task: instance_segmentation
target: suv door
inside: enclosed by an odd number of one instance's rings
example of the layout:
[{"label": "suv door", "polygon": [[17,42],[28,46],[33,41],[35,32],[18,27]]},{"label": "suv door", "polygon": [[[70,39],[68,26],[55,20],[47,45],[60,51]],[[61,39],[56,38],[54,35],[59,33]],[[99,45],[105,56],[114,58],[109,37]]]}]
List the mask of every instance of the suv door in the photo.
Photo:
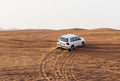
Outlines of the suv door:
[{"label": "suv door", "polygon": [[70,38],[70,44],[73,45],[74,45],[74,38]]},{"label": "suv door", "polygon": [[82,42],[80,37],[78,35],[77,38],[77,46],[81,46],[81,42]]},{"label": "suv door", "polygon": [[72,37],[70,40],[72,46],[73,44],[75,48],[77,45],[77,37]]}]

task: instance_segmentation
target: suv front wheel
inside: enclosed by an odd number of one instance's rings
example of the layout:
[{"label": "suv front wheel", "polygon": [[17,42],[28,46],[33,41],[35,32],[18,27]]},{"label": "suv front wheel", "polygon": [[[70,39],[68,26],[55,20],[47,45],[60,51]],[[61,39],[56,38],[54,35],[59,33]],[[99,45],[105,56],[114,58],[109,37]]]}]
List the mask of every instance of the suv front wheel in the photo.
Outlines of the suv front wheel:
[{"label": "suv front wheel", "polygon": [[81,44],[81,47],[84,47],[85,45],[85,43],[83,41]]}]

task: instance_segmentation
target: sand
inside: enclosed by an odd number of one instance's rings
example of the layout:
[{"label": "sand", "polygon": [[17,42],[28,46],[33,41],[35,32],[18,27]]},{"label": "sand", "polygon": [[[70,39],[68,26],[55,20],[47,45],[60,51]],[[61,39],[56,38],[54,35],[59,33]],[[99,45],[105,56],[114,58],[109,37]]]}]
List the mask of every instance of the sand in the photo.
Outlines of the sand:
[{"label": "sand", "polygon": [[[0,31],[0,81],[120,81],[120,30],[104,29],[87,30],[81,29],[68,29],[64,30],[28,30],[4,31]],[[84,37],[86,40],[86,46],[83,48],[77,48],[71,52],[64,50],[58,49],[56,48],[56,44],[58,37],[64,34],[67,34],[70,33],[78,35]]]}]

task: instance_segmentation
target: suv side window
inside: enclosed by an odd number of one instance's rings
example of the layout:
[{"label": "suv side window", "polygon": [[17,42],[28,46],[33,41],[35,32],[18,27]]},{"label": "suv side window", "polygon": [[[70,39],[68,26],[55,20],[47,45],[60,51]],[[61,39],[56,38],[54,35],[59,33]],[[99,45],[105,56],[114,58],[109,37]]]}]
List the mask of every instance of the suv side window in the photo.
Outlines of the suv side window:
[{"label": "suv side window", "polygon": [[74,42],[74,38],[70,38],[70,42]]},{"label": "suv side window", "polygon": [[74,37],[74,41],[77,41],[77,37]]},{"label": "suv side window", "polygon": [[77,41],[77,37],[74,37],[70,39],[70,43],[71,42]]},{"label": "suv side window", "polygon": [[81,38],[79,37],[77,37],[77,40],[81,40]]}]

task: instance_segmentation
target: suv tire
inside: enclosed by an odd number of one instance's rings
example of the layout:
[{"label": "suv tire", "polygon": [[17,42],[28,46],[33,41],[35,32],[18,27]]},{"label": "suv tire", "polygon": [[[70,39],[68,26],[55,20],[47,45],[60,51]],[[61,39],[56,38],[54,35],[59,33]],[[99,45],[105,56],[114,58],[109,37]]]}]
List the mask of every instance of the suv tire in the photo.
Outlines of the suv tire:
[{"label": "suv tire", "polygon": [[72,45],[70,49],[67,50],[72,51],[74,49],[74,45]]},{"label": "suv tire", "polygon": [[83,41],[81,44],[81,47],[85,47],[85,43]]}]

